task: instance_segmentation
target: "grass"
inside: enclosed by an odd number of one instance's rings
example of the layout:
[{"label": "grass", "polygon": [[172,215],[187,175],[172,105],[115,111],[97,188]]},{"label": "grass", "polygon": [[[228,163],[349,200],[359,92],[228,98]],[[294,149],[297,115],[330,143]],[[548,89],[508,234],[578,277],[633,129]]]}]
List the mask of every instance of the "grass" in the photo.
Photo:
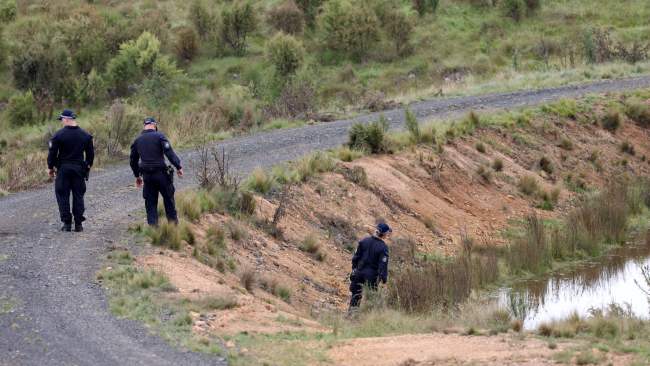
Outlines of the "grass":
[{"label": "grass", "polygon": [[[195,305],[180,300],[172,294],[176,291],[167,278],[154,271],[139,269],[133,263],[132,257],[127,252],[114,255],[107,261],[111,264],[97,274],[97,278],[107,290],[109,295],[109,309],[115,315],[121,318],[126,318],[142,322],[164,339],[173,344],[194,351],[223,355],[219,340],[213,337],[199,336],[193,333],[191,327],[193,322],[189,312],[196,310]],[[233,307],[233,300],[213,298],[204,298],[199,303],[206,309],[215,310]]]}]

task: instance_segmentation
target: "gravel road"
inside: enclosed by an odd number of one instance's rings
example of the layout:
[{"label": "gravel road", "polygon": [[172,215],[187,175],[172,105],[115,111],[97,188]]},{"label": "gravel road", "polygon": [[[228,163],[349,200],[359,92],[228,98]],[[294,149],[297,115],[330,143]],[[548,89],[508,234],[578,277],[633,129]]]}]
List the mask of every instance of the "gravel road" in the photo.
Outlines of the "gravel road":
[{"label": "gravel road", "polygon": [[[100,172],[94,172],[88,187],[86,232],[79,234],[58,232],[58,216],[51,186],[16,194],[0,199],[0,330],[0,365],[226,365],[225,360],[172,348],[138,323],[113,317],[108,311],[106,295],[94,279],[104,254],[123,237],[127,223],[143,219],[141,192],[133,187],[132,175],[126,164],[122,163]],[[348,128],[356,121],[365,122],[377,119],[379,112],[351,119],[259,134],[225,141],[219,144],[230,152],[239,173],[244,174],[259,166],[266,167],[297,158],[311,151],[334,147],[346,141]],[[471,110],[494,110],[524,107],[564,98],[578,97],[587,94],[650,88],[650,76],[539,90],[433,100],[414,103],[410,107],[420,120],[443,118],[466,113]],[[403,110],[384,111],[394,129],[403,125]],[[193,186],[193,174],[189,168],[185,178],[177,183],[182,187]],[[195,153],[189,151],[180,155],[188,169]]]}]

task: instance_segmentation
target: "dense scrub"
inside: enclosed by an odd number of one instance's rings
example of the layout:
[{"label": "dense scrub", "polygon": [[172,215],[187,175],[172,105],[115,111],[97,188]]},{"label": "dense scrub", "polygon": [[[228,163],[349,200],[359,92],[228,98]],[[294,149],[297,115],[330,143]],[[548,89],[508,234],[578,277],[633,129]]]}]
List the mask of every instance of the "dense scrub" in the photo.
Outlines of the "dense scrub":
[{"label": "dense scrub", "polygon": [[[0,140],[0,187],[15,191],[41,182],[18,174],[15,182],[5,178],[14,175],[11,161],[23,166],[39,159],[45,149],[44,142],[57,126],[50,120],[56,110],[68,105],[77,109],[82,125],[90,128],[100,148],[99,163],[118,157],[111,132],[113,120],[107,114],[117,98],[123,103],[130,131],[136,130],[143,115],[156,115],[177,145],[190,145],[225,137],[227,133],[269,126],[272,119],[317,119],[352,108],[365,107],[376,110],[392,105],[384,100],[392,96],[424,93],[513,72],[551,72],[607,62],[637,63],[647,59],[648,11],[643,0],[630,1],[623,13],[606,0],[565,2],[550,0],[461,1],[311,0],[212,2],[206,0],[155,2],[83,2],[76,0],[57,0],[44,3],[32,1],[2,2],[0,13],[2,25],[0,103],[3,107]],[[648,119],[633,108],[629,110],[641,123]],[[594,71],[585,71],[579,78],[595,77]],[[643,68],[628,69],[638,73]]]}]

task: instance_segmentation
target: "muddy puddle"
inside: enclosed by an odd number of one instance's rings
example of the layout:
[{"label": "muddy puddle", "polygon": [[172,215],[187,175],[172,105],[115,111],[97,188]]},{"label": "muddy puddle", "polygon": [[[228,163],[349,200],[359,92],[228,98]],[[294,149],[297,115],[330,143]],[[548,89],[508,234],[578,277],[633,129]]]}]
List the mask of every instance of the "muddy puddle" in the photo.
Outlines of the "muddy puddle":
[{"label": "muddy puddle", "polygon": [[531,330],[546,322],[565,319],[576,312],[582,316],[587,316],[598,310],[607,311],[612,305],[646,319],[650,317],[649,299],[642,289],[649,290],[643,274],[643,268],[650,266],[650,246],[645,245],[618,249],[596,262],[584,265],[570,272],[557,274],[543,279],[520,282],[510,288],[501,288],[497,294],[498,302],[509,309],[518,318],[524,320],[524,328]]}]

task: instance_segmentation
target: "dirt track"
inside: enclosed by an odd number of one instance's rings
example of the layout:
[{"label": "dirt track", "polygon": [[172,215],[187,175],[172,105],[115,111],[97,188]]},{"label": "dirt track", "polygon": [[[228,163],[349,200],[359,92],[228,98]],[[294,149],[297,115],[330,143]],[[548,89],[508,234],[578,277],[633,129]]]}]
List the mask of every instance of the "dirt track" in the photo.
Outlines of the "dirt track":
[{"label": "dirt track", "polygon": [[[170,348],[160,339],[152,335],[140,324],[115,318],[109,314],[104,293],[94,281],[101,255],[123,235],[126,224],[142,218],[140,192],[133,187],[131,174],[124,163],[95,174],[91,180],[87,196],[88,215],[87,231],[80,235],[59,233],[56,210],[51,187],[25,192],[0,199],[0,340],[0,365],[56,365],[69,364],[88,365],[141,364],[146,365],[225,364],[224,360],[190,353]],[[379,114],[375,113],[353,119],[261,134],[234,139],[219,144],[229,151],[239,172],[244,174],[259,166],[266,167],[301,156],[310,151],[338,146],[345,141],[349,126],[356,121],[366,122],[376,119]],[[410,106],[420,120],[439,118],[465,113],[470,110],[515,108],[593,93],[621,91],[650,87],[650,76],[542,90],[418,102]],[[394,129],[403,124],[403,109],[384,112]],[[181,155],[188,169],[194,153],[187,152]],[[194,183],[190,177],[180,182],[180,186],[187,187]]]}]

